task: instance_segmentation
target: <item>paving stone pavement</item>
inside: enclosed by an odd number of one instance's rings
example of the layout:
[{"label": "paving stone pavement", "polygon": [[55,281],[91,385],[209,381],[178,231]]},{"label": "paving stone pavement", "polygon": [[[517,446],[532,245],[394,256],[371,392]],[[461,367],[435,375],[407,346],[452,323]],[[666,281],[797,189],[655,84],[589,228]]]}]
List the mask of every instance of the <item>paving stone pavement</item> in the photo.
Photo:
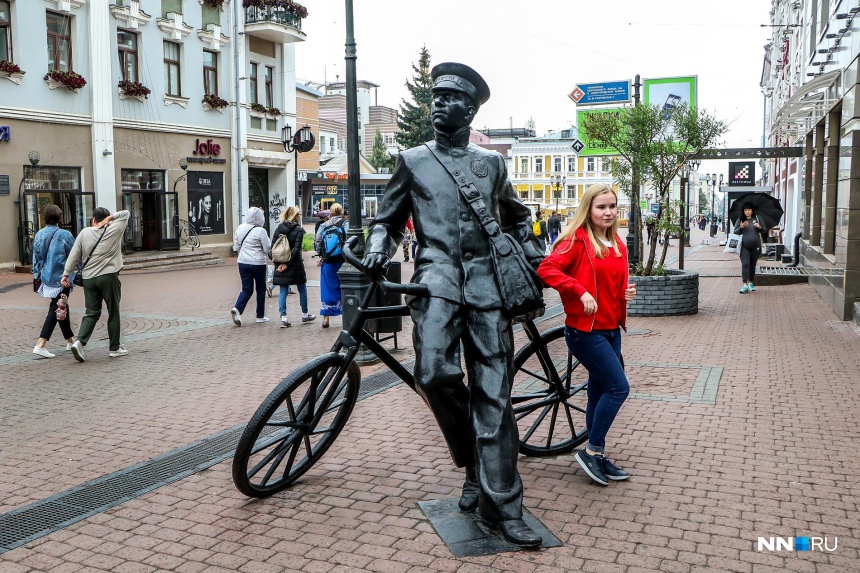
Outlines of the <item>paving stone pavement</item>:
[{"label": "paving stone pavement", "polygon": [[[263,500],[247,500],[232,485],[228,460],[0,555],[0,573],[35,571],[165,571],[214,573],[224,571],[532,572],[581,571],[634,573],[643,571],[768,573],[779,571],[834,573],[860,571],[858,500],[860,331],[852,324],[839,321],[808,285],[769,287],[739,296],[737,277],[702,276],[698,315],[673,318],[631,318],[624,344],[632,393],[608,437],[610,456],[634,477],[603,489],[590,484],[570,455],[548,458],[519,457],[528,509],[565,543],[560,548],[455,560],[418,509],[417,501],[457,496],[462,480],[424,403],[402,384],[358,402],[344,432],[320,462],[290,490]],[[277,329],[276,321],[234,328],[227,314],[240,288],[234,260],[222,266],[183,271],[123,274],[123,328],[130,355],[109,360],[101,323],[81,365],[64,352],[51,361],[30,355],[47,306],[30,291],[27,276],[0,273],[0,444],[0,515],[243,423],[281,377],[331,345],[341,326],[297,325],[297,296],[287,297],[293,328]],[[757,536],[796,536],[838,537],[836,552],[758,552]],[[714,243],[687,255],[687,266],[709,274],[738,274],[739,263]],[[408,319],[404,321],[399,358],[405,362],[412,358]],[[313,313],[320,295],[314,285],[308,289]],[[278,299],[267,299],[267,314],[275,319]],[[306,260],[311,280],[319,278],[313,259]],[[383,369],[377,365],[361,368],[365,378]],[[74,292],[71,309],[78,312],[83,297]],[[540,324],[545,329],[563,322],[559,316]]]}]

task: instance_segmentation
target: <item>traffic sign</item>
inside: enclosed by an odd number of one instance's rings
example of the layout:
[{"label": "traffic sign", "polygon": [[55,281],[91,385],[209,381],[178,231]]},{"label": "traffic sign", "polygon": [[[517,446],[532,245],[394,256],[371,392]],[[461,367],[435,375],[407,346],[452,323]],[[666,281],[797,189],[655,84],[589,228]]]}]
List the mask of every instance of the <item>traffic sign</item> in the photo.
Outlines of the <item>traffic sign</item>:
[{"label": "traffic sign", "polygon": [[623,81],[606,82],[583,84],[577,84],[575,88],[568,96],[578,105],[596,105],[626,103],[631,101],[631,83],[628,79]]},{"label": "traffic sign", "polygon": [[651,204],[651,213],[655,215],[657,215],[659,211],[660,204],[658,203],[655,203]]},{"label": "traffic sign", "polygon": [[581,152],[585,147],[585,144],[581,141],[579,139],[575,139],[571,147],[575,150],[577,154]]}]

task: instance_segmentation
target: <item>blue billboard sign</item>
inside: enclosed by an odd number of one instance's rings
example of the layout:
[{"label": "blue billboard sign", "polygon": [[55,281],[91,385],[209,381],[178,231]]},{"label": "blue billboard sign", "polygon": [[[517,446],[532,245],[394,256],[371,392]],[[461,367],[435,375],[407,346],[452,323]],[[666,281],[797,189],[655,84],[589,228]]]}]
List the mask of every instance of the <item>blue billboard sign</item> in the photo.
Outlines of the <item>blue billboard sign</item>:
[{"label": "blue billboard sign", "polygon": [[577,84],[575,89],[568,96],[578,105],[593,105],[627,103],[631,101],[631,83],[628,79],[623,81],[606,82],[583,84]]}]

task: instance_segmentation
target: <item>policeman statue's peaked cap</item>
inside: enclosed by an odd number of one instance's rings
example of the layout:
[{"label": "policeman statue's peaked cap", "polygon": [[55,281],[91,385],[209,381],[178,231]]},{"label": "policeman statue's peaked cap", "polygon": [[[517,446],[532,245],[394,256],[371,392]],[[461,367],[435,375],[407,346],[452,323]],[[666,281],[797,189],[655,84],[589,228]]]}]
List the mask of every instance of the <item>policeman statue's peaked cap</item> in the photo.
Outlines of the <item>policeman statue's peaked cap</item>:
[{"label": "policeman statue's peaked cap", "polygon": [[460,63],[446,62],[435,65],[431,71],[431,77],[434,82],[433,91],[442,90],[450,90],[464,93],[469,96],[478,107],[487,101],[490,96],[490,88],[480,75],[470,67]]}]

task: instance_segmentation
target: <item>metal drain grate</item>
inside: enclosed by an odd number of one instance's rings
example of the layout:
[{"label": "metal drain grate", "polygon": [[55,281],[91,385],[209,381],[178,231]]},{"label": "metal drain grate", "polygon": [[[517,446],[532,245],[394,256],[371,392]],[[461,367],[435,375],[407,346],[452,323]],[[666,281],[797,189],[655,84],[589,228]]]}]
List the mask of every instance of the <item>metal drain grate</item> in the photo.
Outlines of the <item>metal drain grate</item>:
[{"label": "metal drain grate", "polygon": [[[6,513],[0,516],[0,554],[62,529],[82,520],[222,462],[232,456],[246,424],[242,424],[136,465],[96,479],[58,494]],[[392,387],[401,382],[392,372],[386,370],[362,380],[358,399],[362,400]],[[409,368],[412,362],[403,365]]]}]

